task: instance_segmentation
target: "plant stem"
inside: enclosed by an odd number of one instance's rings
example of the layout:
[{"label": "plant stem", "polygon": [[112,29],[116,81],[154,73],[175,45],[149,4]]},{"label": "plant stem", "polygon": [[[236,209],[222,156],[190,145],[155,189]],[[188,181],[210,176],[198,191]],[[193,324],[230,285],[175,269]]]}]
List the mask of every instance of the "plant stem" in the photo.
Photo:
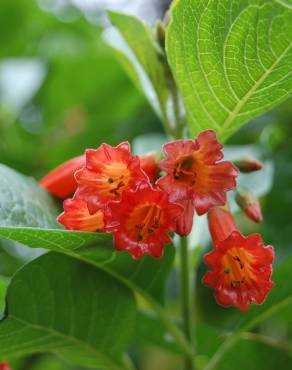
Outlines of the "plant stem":
[{"label": "plant stem", "polygon": [[[188,247],[188,241],[187,237],[180,237],[180,268],[181,296],[181,304],[183,323],[183,329],[186,337],[193,351],[194,352],[193,324],[192,315],[193,317],[193,305],[192,307],[193,299],[192,294],[193,292],[191,278],[190,259]],[[186,356],[184,362],[184,370],[195,370],[194,361],[194,353],[192,357]]]}]

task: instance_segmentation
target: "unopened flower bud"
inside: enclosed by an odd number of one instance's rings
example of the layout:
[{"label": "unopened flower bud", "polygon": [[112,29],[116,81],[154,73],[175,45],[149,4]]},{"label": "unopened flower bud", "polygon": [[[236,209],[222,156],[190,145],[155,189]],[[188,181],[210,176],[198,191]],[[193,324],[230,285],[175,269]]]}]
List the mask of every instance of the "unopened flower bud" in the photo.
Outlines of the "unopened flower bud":
[{"label": "unopened flower bud", "polygon": [[73,194],[77,187],[77,184],[74,175],[76,171],[81,169],[85,164],[86,159],[84,155],[77,157],[73,158],[63,163],[51,171],[39,181],[40,186],[55,196],[59,198],[64,199],[70,195]]},{"label": "unopened flower bud", "polygon": [[237,191],[236,194],[236,202],[245,213],[249,219],[253,220],[254,222],[258,223],[262,222],[263,218],[260,204],[257,198],[251,193],[247,191]]},{"label": "unopened flower bud", "polygon": [[249,157],[244,157],[238,160],[234,161],[234,163],[238,168],[241,171],[239,172],[247,173],[257,171],[263,168],[263,163],[251,156],[247,156]]}]

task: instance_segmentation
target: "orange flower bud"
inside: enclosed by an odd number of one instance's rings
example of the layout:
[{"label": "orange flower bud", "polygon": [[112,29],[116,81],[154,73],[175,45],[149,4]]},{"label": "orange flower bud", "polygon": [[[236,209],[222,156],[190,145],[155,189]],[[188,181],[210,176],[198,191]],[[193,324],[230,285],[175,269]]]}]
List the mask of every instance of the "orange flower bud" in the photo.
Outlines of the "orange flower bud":
[{"label": "orange flower bud", "polygon": [[258,200],[253,194],[249,192],[237,191],[236,194],[236,201],[237,203],[247,216],[248,218],[257,223],[258,223],[262,222],[263,218],[260,204]]},{"label": "orange flower bud", "polygon": [[240,171],[240,172],[247,173],[257,171],[263,168],[263,163],[256,159],[251,156],[246,156],[248,157],[244,157],[236,161],[234,161],[234,163]]},{"label": "orange flower bud", "polygon": [[85,166],[85,155],[73,158],[63,163],[59,166],[54,169],[45,176],[39,182],[40,186],[44,188],[52,194],[59,198],[64,199],[70,195],[73,194],[77,187],[77,183],[74,177],[75,172]]}]

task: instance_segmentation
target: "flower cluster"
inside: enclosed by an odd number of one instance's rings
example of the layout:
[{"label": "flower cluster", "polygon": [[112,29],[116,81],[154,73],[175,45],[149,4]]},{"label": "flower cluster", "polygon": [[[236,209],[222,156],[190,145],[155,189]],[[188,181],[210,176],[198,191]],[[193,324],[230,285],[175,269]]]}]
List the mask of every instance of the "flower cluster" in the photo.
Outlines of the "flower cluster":
[{"label": "flower cluster", "polygon": [[[226,204],[226,192],[235,188],[238,171],[231,162],[223,161],[222,145],[218,142],[213,131],[205,131],[194,140],[178,140],[165,144],[163,148],[166,158],[158,163],[154,155],[148,155],[140,157],[131,153],[129,143],[124,142],[115,147],[103,143],[97,150],[90,149],[86,151],[85,158],[78,157],[66,163],[72,170],[72,165],[76,164],[75,176],[77,187],[73,198],[64,201],[64,211],[57,220],[64,225],[66,229],[73,230],[110,232],[114,235],[115,247],[119,250],[126,250],[136,259],[147,253],[159,258],[163,252],[164,245],[171,242],[169,232],[175,232],[181,235],[188,235],[192,228],[194,211],[200,215],[205,213],[213,206]],[[165,175],[157,179],[160,170],[164,171]],[[67,190],[72,189],[70,180]],[[65,195],[61,190],[58,195]],[[48,176],[44,179],[48,182]]]},{"label": "flower cluster", "polygon": [[[85,156],[77,157],[63,164],[41,180],[41,185],[62,199],[74,192],[73,198],[64,200],[64,211],[57,219],[66,229],[93,232],[109,232],[113,234],[115,249],[129,252],[135,260],[147,253],[157,258],[162,257],[164,245],[171,242],[170,234],[174,232],[182,236],[188,235],[192,230],[194,214],[202,215],[208,213],[210,230],[214,244],[214,250],[205,256],[205,261],[211,270],[205,276],[203,280],[205,284],[214,288],[216,299],[222,305],[234,305],[245,311],[251,302],[262,303],[273,284],[270,280],[273,258],[273,247],[265,247],[259,235],[255,235],[245,238],[238,230],[230,213],[222,208],[227,203],[227,192],[236,188],[236,181],[239,171],[230,161],[223,161],[222,145],[217,140],[214,132],[210,130],[201,133],[193,140],[174,140],[162,146],[166,157],[159,162],[154,153],[142,156],[132,155],[129,142],[124,142],[115,147],[103,143],[97,150],[90,149],[86,151]],[[257,221],[261,218],[260,210],[254,200],[246,196],[241,196],[239,203],[249,217]],[[253,167],[253,160],[249,159],[248,166],[245,161],[239,165],[246,171],[260,169],[259,165]]]}]

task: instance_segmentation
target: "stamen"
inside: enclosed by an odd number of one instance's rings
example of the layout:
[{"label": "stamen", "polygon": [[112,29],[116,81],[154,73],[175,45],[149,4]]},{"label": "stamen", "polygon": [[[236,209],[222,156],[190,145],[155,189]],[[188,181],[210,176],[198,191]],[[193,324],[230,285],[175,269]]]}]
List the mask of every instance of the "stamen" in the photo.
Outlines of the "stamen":
[{"label": "stamen", "polygon": [[194,168],[194,160],[191,156],[183,158],[176,162],[173,172],[173,175],[175,180],[180,180],[188,182],[191,186],[195,184],[196,174]]},{"label": "stamen", "polygon": [[248,252],[244,251],[243,249],[234,247],[228,250],[224,256],[222,260],[222,269],[224,276],[225,282],[233,288],[238,289],[243,285],[253,278],[253,273],[250,265],[252,261],[251,257]]},{"label": "stamen", "polygon": [[245,268],[244,267],[244,265],[240,258],[237,256],[233,257],[233,259],[239,263],[241,269]]},{"label": "stamen", "polygon": [[129,225],[131,230],[135,229],[136,235],[136,240],[140,241],[155,233],[159,229],[160,225],[161,213],[162,215],[161,209],[155,205],[145,205],[134,212],[132,216],[129,220]]}]

